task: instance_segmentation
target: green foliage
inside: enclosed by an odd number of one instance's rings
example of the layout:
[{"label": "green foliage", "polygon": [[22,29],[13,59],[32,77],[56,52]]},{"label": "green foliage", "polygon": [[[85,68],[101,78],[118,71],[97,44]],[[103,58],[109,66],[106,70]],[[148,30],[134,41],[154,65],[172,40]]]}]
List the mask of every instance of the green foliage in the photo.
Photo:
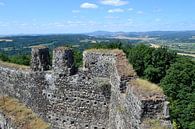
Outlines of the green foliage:
[{"label": "green foliage", "polygon": [[3,61],[13,63],[22,65],[26,65],[29,66],[30,64],[30,59],[31,61],[30,55],[20,55],[10,56],[10,57],[6,55],[1,53],[0,56],[0,60]]},{"label": "green foliage", "polygon": [[167,72],[167,74],[163,80],[162,78],[161,85],[163,88],[165,93],[168,97],[170,102],[171,102],[170,109],[171,113],[170,114],[172,118],[177,124],[178,127],[179,125],[179,128],[188,129],[194,129],[195,127],[195,63],[189,59],[183,57],[179,57],[176,62],[170,68]]},{"label": "green foliage", "polygon": [[159,77],[161,70],[160,72],[159,68],[156,68],[151,65],[149,65],[144,71],[145,78],[146,78],[151,81],[154,82],[160,78],[160,75]]},{"label": "green foliage", "polygon": [[82,58],[83,58],[82,52],[76,49],[73,49],[74,55],[74,61],[75,65],[77,68],[81,66],[82,66],[83,62]]},{"label": "green foliage", "polygon": [[17,55],[15,56],[11,56],[10,58],[10,62],[13,63],[22,65],[26,65],[29,66],[30,64],[30,56],[28,55]]},{"label": "green foliage", "polygon": [[142,45],[138,45],[130,50],[129,55],[128,54],[129,61],[133,66],[138,75],[147,79],[150,81],[157,83],[159,83],[162,78],[166,75],[166,72],[169,68],[171,64],[175,62],[176,57],[176,53],[168,50],[167,48],[163,48],[155,49],[145,45],[141,44]]},{"label": "green foliage", "polygon": [[6,55],[2,53],[0,53],[0,60],[3,61],[9,61],[9,57]]},{"label": "green foliage", "polygon": [[190,58],[179,56],[177,56],[175,52],[171,51],[166,48],[161,48],[155,49],[145,45],[141,44],[142,45],[137,45],[137,46],[130,49],[128,55],[129,61],[133,66],[139,76],[147,79],[153,82],[157,83],[162,82],[160,83],[163,88],[165,93],[168,97],[169,101],[171,102],[170,107],[170,113],[171,117],[174,122],[175,126],[180,129],[194,129],[195,127],[195,62],[190,60]]},{"label": "green foliage", "polygon": [[[133,66],[135,70],[140,77],[145,78],[155,83],[160,83],[171,104],[170,105],[170,112],[171,118],[174,123],[174,127],[176,127],[179,129],[195,129],[195,62],[188,58],[180,56],[177,56],[176,52],[171,51],[164,47],[156,49],[150,47],[146,45],[141,44],[133,46],[122,42],[119,40],[117,40],[113,43],[99,43],[92,45],[88,45],[87,48],[91,48],[89,47],[100,49],[98,48],[111,49],[121,49],[125,52],[128,57],[129,61]],[[0,54],[0,60],[24,65],[29,65],[30,61],[30,56],[27,55],[7,56],[4,54]],[[77,48],[72,48],[74,53],[74,62],[77,68],[82,65],[82,53],[83,49]],[[69,44],[68,47],[71,47]]]},{"label": "green foliage", "polygon": [[113,43],[104,43],[96,44],[92,45],[92,48],[101,49],[122,49],[122,44],[119,40],[119,42]]},{"label": "green foliage", "polygon": [[146,68],[146,62],[147,64],[151,63],[149,61],[151,58],[151,54],[153,50],[154,52],[154,49],[142,44],[141,45],[137,45],[137,46],[129,50],[128,58],[130,63],[133,65],[134,69],[137,73],[140,76],[144,76],[144,71]]}]

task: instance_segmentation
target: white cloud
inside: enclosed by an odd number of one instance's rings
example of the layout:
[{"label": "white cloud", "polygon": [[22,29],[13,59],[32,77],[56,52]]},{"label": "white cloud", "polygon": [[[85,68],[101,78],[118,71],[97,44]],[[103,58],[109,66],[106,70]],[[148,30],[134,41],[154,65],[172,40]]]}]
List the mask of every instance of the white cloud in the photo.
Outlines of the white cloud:
[{"label": "white cloud", "polygon": [[143,14],[145,12],[141,11],[138,11],[137,14]]},{"label": "white cloud", "polygon": [[99,7],[97,5],[92,3],[86,3],[88,2],[81,4],[80,6],[81,8],[90,9],[95,9]]},{"label": "white cloud", "polygon": [[134,9],[133,8],[129,8],[128,11],[133,11]]},{"label": "white cloud", "polygon": [[119,8],[115,9],[112,9],[108,10],[108,13],[120,13],[124,12],[124,10]]},{"label": "white cloud", "polygon": [[0,2],[0,6],[5,6],[5,3],[4,2]]},{"label": "white cloud", "polygon": [[80,10],[72,10],[72,13],[80,13]]},{"label": "white cloud", "polygon": [[128,4],[128,1],[118,0],[101,0],[101,3],[105,5],[119,6],[126,5]]}]

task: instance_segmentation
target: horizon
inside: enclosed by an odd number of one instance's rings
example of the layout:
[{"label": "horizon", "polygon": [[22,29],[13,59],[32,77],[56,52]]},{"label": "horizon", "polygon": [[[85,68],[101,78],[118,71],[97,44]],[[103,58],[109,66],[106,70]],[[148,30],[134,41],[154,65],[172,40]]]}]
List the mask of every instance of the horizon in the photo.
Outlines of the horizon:
[{"label": "horizon", "polygon": [[172,30],[166,30],[160,31],[162,30],[147,31],[132,31],[130,32],[126,31],[128,32],[124,31],[114,31],[116,32],[112,31],[98,30],[96,31],[91,32],[75,33],[31,33],[33,34],[28,33],[24,34],[26,33],[11,34],[0,34],[0,39],[1,37],[12,36],[36,36],[43,35],[41,36],[50,35],[87,35],[98,32],[102,32],[115,33],[121,33],[119,32],[124,33],[140,33],[155,32],[189,32],[194,31],[195,33],[195,30],[174,30],[176,31]]},{"label": "horizon", "polygon": [[83,0],[68,1],[58,0],[60,1],[44,0],[40,1],[36,0],[31,0],[27,1],[23,0],[18,1],[8,0],[0,0],[0,35],[19,35],[64,34],[79,34],[88,33],[96,31],[123,32],[137,32],[160,31],[191,31],[195,30],[195,19],[193,16],[195,1],[191,0],[186,1],[184,0],[174,0],[170,1],[166,0],[158,0],[160,1],[152,0],[149,1],[141,0]]}]

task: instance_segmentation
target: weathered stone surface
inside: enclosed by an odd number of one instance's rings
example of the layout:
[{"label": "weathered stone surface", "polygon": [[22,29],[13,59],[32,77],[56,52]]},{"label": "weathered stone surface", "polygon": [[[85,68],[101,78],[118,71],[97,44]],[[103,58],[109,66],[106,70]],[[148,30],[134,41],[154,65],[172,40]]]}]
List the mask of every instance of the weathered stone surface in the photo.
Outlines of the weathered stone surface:
[{"label": "weathered stone surface", "polygon": [[49,58],[49,49],[47,47],[43,46],[35,46],[33,47],[32,48],[32,53],[31,51],[32,56],[31,63],[31,67],[32,71],[42,71],[49,70],[50,65],[49,61],[50,63]]},{"label": "weathered stone surface", "polygon": [[18,99],[30,108],[47,122],[51,123],[53,129],[117,129],[140,129],[148,128],[146,120],[148,118],[160,120],[162,124],[169,123],[168,116],[169,118],[166,100],[164,94],[160,91],[154,92],[152,83],[147,85],[152,87],[151,89],[146,88],[137,79],[137,77],[131,65],[129,65],[124,53],[119,50],[89,50],[84,52],[84,65],[83,70],[79,70],[75,75],[74,73],[72,51],[66,48],[58,48],[54,50],[53,69],[49,71],[41,71],[44,69],[35,70],[32,72],[29,67],[20,69],[17,67],[10,67],[13,65],[0,64],[0,88],[1,94],[7,95]]},{"label": "weathered stone surface", "polygon": [[54,72],[55,72],[59,74],[70,75],[74,74],[75,70],[74,62],[73,53],[72,49],[65,47],[60,47],[55,49],[54,48],[53,55],[53,67],[52,65]]}]

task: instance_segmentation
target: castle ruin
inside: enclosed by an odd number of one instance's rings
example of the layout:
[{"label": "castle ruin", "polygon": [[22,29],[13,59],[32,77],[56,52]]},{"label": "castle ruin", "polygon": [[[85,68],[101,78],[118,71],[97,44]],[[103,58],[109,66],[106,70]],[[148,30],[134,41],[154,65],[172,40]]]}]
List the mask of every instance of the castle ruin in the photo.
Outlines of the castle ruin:
[{"label": "castle ruin", "polygon": [[[18,100],[35,113],[49,125],[39,129],[51,128],[52,129],[155,129],[157,126],[163,129],[171,128],[171,124],[169,120],[168,103],[162,90],[157,86],[148,82],[138,78],[132,67],[128,62],[125,55],[122,51],[117,49],[113,50],[95,49],[86,50],[83,54],[83,69],[75,70],[73,55],[73,53],[71,49],[63,47],[56,48],[53,52],[52,66],[50,63],[49,58],[49,51],[47,47],[41,46],[32,47],[32,59],[30,67],[16,65],[3,62],[0,62],[0,92],[1,96],[7,96]],[[19,129],[22,127],[15,125],[8,113],[0,108],[0,125],[2,129]],[[30,128],[22,128],[26,129]]]}]

